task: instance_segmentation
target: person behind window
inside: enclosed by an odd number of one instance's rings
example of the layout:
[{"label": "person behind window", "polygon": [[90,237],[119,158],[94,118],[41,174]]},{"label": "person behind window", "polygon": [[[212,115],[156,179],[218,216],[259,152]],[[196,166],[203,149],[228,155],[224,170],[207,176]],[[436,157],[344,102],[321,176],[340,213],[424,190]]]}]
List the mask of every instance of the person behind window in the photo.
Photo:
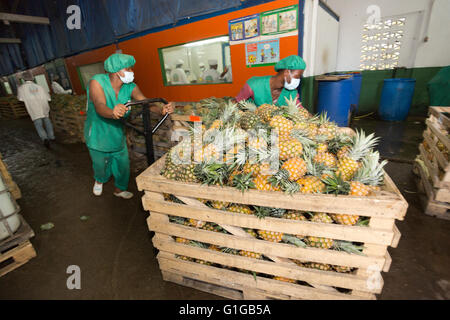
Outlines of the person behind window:
[{"label": "person behind window", "polygon": [[183,68],[184,62],[182,59],[178,59],[176,64],[175,67],[176,67],[175,70],[174,69],[171,76],[172,82],[172,84],[187,84],[188,82],[185,72]]},{"label": "person behind window", "polygon": [[30,72],[25,72],[23,76],[24,83],[18,89],[18,100],[23,101],[28,112],[34,124],[38,134],[46,147],[50,149],[50,141],[55,141],[53,126],[49,117],[50,108],[48,103],[51,99],[49,94],[45,89],[33,82],[34,78]]},{"label": "person behind window", "polygon": [[200,62],[198,66],[199,66],[200,74],[198,80],[199,83],[204,82],[204,78],[203,77],[204,73],[206,70],[205,64],[202,62]]},{"label": "person behind window", "polygon": [[52,89],[55,94],[71,94],[72,92],[72,90],[71,89],[65,90],[57,81],[59,80],[59,76],[56,74],[51,74],[52,81],[51,84]]},{"label": "person behind window", "polygon": [[[87,117],[84,128],[84,136],[92,161],[95,181],[93,189],[94,195],[100,196],[103,190],[103,186],[113,175],[115,180],[115,188],[114,195],[126,199],[132,198],[133,194],[127,190],[130,176],[130,165],[124,125],[119,119],[129,117],[130,110],[124,105],[132,99],[141,100],[147,99],[134,82],[134,73],[132,68],[135,64],[135,58],[130,55],[116,53],[105,59],[104,68],[107,73],[94,75],[90,81],[87,93],[88,100],[87,111]],[[175,105],[171,102],[163,107],[151,106],[150,111],[162,113],[172,113]]]},{"label": "person behind window", "polygon": [[187,69],[185,69],[185,73],[188,80],[188,83],[195,83],[197,80],[194,74],[192,74],[189,68]]},{"label": "person behind window", "polygon": [[220,75],[217,70],[218,66],[218,61],[215,59],[209,59],[208,61],[209,69],[202,74],[202,79],[203,77],[204,82],[209,83],[215,83],[219,82],[219,79]]},{"label": "person behind window", "polygon": [[227,65],[224,69],[223,73],[220,75],[220,79],[224,81],[225,82],[232,82],[232,72],[231,65]]}]

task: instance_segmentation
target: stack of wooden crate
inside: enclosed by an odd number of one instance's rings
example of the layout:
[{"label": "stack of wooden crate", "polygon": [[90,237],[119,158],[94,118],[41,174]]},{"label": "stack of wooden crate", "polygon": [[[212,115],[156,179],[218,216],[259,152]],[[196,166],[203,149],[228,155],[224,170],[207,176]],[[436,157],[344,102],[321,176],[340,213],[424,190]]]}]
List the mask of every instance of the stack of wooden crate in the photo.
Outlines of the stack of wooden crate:
[{"label": "stack of wooden crate", "polygon": [[[21,215],[19,215],[20,223],[20,228],[7,238],[0,241],[0,277],[26,263],[32,258],[36,256],[36,253],[32,245],[29,240],[34,236],[34,232],[26,222]],[[1,153],[0,156],[0,174],[2,179],[5,184],[15,206],[18,212],[20,209],[15,200],[21,198],[21,192],[17,185],[12,179],[5,164],[2,160]]]},{"label": "stack of wooden crate", "polygon": [[449,160],[450,140],[449,138],[450,134],[449,130],[450,126],[450,107],[430,107],[429,112],[429,117],[426,121],[427,127],[423,134],[424,139],[423,143],[419,145],[420,154],[414,168],[415,173],[418,175],[417,181],[418,189],[424,193],[421,198],[425,213],[429,215],[445,219],[450,220],[450,167]]},{"label": "stack of wooden crate", "polygon": [[7,97],[0,99],[0,118],[9,119],[16,119],[26,117],[28,116],[28,113],[23,102],[18,100],[13,96],[9,96],[11,97]]},{"label": "stack of wooden crate", "polygon": [[50,104],[50,117],[56,133],[61,133],[65,135],[61,142],[75,143],[78,142],[85,142],[84,135],[84,123],[86,119],[86,96],[75,96],[63,94],[57,94],[53,95]]},{"label": "stack of wooden crate", "polygon": [[[401,235],[395,224],[395,220],[404,220],[408,205],[389,176],[385,173],[385,185],[377,195],[365,197],[317,194],[300,194],[288,195],[281,192],[250,190],[243,193],[234,188],[210,186],[169,180],[160,174],[165,164],[164,156],[136,178],[138,189],[145,192],[142,204],[151,213],[147,221],[149,229],[155,233],[153,244],[159,250],[158,259],[163,279],[232,299],[373,299],[383,288],[382,271],[387,272],[391,264],[391,258],[387,250],[389,246],[396,248]],[[370,218],[368,226],[330,224],[270,217],[260,219],[255,215],[212,209],[203,203],[204,199],[257,206],[281,208],[306,212],[320,212],[356,215]],[[275,243],[256,238],[250,234],[248,228],[276,232],[285,234],[328,238],[334,241],[345,241],[361,243],[365,247],[361,255],[328,249],[301,247],[285,243]],[[302,262],[315,263],[330,266],[340,266],[348,272],[342,273],[331,269],[318,270],[305,267]],[[263,255],[263,260],[219,250],[223,247],[251,252]],[[180,218],[206,223],[209,228],[177,223]],[[190,241],[203,244],[194,247]]]}]

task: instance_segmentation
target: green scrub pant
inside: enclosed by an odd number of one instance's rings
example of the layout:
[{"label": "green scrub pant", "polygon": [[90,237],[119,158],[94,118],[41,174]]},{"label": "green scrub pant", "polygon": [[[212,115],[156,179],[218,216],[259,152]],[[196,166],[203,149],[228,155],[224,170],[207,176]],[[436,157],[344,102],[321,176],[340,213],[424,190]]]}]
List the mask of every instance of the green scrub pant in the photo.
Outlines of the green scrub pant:
[{"label": "green scrub pant", "polygon": [[105,183],[109,181],[111,174],[114,176],[115,184],[116,187],[121,190],[124,191],[128,189],[129,180],[130,176],[130,165],[127,146],[125,146],[122,150],[115,152],[104,152],[95,150],[89,148],[89,152],[92,160],[95,180],[101,183]]}]

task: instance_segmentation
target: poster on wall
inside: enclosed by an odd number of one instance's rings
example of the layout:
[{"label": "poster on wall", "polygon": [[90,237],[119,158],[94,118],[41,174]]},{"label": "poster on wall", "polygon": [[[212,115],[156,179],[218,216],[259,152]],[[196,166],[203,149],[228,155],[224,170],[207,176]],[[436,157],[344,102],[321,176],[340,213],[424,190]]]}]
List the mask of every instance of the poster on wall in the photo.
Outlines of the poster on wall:
[{"label": "poster on wall", "polygon": [[260,41],[256,42],[246,43],[246,61],[247,67],[251,67],[272,65],[276,64],[280,59],[280,52],[279,39],[268,40]]},{"label": "poster on wall", "polygon": [[294,5],[288,7],[282,8],[261,13],[260,23],[261,35],[273,35],[293,31],[298,29],[298,5]]},{"label": "poster on wall", "polygon": [[259,25],[260,25],[259,18],[260,20],[259,14],[255,14],[250,16],[240,18],[229,21],[229,33],[230,41],[239,41],[249,39],[260,36]]}]

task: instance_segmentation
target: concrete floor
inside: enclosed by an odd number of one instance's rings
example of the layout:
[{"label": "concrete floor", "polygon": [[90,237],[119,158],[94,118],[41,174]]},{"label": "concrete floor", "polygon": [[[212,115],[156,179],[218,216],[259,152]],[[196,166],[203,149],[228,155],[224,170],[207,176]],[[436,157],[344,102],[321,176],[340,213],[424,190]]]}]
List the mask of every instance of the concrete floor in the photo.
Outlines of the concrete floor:
[{"label": "concrete floor", "polygon": [[[221,299],[219,297],[163,281],[159,269],[146,223],[147,213],[142,208],[139,193],[133,200],[127,201],[112,196],[113,183],[106,184],[102,197],[95,197],[91,191],[93,181],[90,160],[85,144],[70,145],[54,144],[49,152],[43,147],[29,119],[10,121],[0,120],[0,152],[24,195],[19,201],[21,213],[37,234],[32,240],[38,255],[25,265],[0,278],[0,299]],[[385,286],[379,299],[450,299],[450,222],[427,216],[422,213],[418,200],[410,164],[403,162],[391,162],[386,169],[410,204],[405,220],[396,224],[403,235],[397,248],[389,250],[393,260],[391,270],[383,275]],[[381,155],[403,161],[414,160],[424,124],[414,120],[401,124],[391,124],[368,119],[353,122],[355,126],[364,128],[369,132],[375,132],[383,138],[380,147]],[[81,269],[81,290],[68,290],[66,286],[67,277],[66,270],[69,265],[78,265]],[[54,223],[55,228],[43,232],[39,226],[48,222]],[[133,177],[130,184],[132,191],[137,192]],[[88,221],[81,221],[80,216],[89,216]]]}]

